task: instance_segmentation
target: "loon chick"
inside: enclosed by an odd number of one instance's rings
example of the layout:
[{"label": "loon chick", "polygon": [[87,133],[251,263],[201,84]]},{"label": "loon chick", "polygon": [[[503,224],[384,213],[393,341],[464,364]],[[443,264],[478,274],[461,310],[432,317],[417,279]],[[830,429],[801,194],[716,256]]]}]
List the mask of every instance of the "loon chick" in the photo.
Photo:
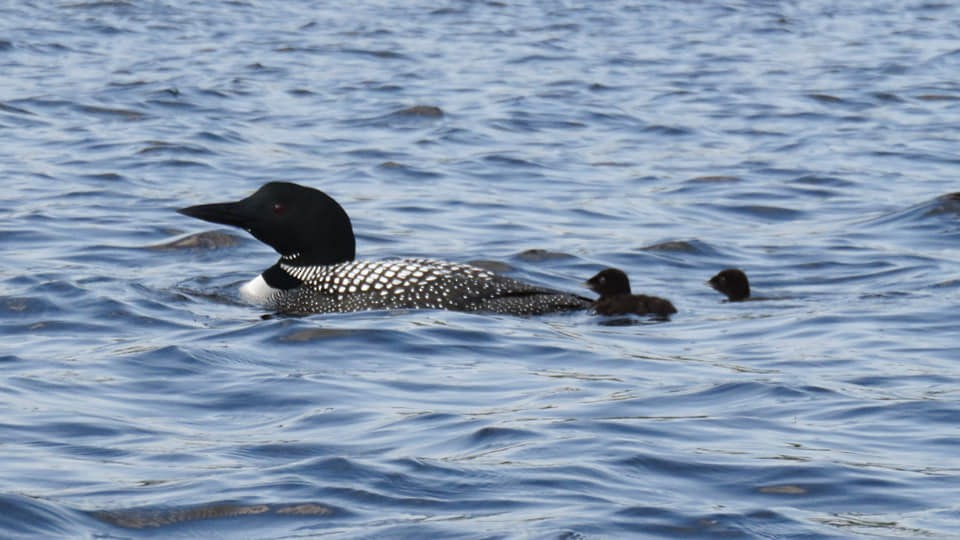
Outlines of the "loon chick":
[{"label": "loon chick", "polygon": [[667,299],[646,295],[635,295],[631,294],[629,279],[623,271],[613,268],[607,268],[589,279],[585,284],[592,290],[601,296],[593,305],[593,310],[600,315],[622,315],[629,314],[646,315],[650,314],[665,317],[678,312],[673,304]]},{"label": "loon chick", "polygon": [[750,298],[750,288],[748,279],[745,273],[741,269],[730,268],[721,271],[710,279],[708,283],[711,287],[727,296],[729,301],[734,302],[746,300]]},{"label": "loon chick", "polygon": [[378,309],[435,309],[527,315],[590,309],[591,301],[584,297],[526,283],[469,265],[423,259],[407,259],[380,261],[355,261],[355,239],[350,219],[339,203],[321,191],[293,183],[269,182],[241,201],[199,205],[177,210],[182,214],[204,220],[242,228],[281,254],[277,263],[241,287],[240,294],[245,301],[279,312],[295,314],[345,312]]}]

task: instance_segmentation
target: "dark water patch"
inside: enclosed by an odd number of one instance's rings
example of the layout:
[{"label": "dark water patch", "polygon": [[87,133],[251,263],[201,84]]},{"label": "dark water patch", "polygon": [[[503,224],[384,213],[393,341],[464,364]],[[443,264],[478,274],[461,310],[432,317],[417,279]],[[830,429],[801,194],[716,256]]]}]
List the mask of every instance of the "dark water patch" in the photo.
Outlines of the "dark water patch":
[{"label": "dark water patch", "polygon": [[439,107],[427,105],[417,105],[409,107],[391,113],[393,116],[404,117],[438,118],[441,118],[445,116],[444,112]]},{"label": "dark water patch", "polygon": [[[284,395],[277,393],[261,393],[255,401],[251,401],[249,388],[233,389],[220,389],[215,393],[210,393],[200,399],[194,399],[190,409],[197,411],[230,411],[234,414],[239,414],[244,411],[261,415],[273,410],[287,410],[310,406],[314,402],[307,396]],[[269,387],[266,381],[259,381],[264,388]],[[288,382],[287,387],[294,386]],[[294,389],[290,388],[291,395]]]},{"label": "dark water patch", "polygon": [[413,179],[442,178],[442,174],[403,164],[392,161],[387,161],[380,164],[378,167],[393,175]]},{"label": "dark water patch", "polygon": [[7,296],[0,298],[0,317],[10,319],[29,319],[33,320],[25,329],[31,329],[35,324],[38,329],[49,323],[37,321],[35,319],[42,317],[49,317],[57,314],[61,314],[62,310],[58,307],[57,303],[45,297],[25,296]]},{"label": "dark water patch", "polygon": [[80,175],[80,178],[84,178],[97,182],[105,181],[108,182],[124,182],[128,180],[124,175],[114,172],[105,172],[101,173],[95,173]]},{"label": "dark water patch", "polygon": [[449,143],[474,147],[484,146],[493,141],[492,137],[474,130],[448,126],[444,126],[436,135],[436,139],[438,143]]},{"label": "dark water patch", "polygon": [[369,57],[378,60],[389,60],[393,61],[402,60],[411,60],[408,56],[395,50],[379,49],[342,48],[338,52],[347,55],[365,57]]},{"label": "dark water patch", "polygon": [[536,434],[530,431],[507,428],[489,427],[484,427],[471,434],[469,438],[469,443],[473,448],[477,445],[484,447],[495,446],[505,444],[513,444],[524,441],[531,440],[536,438]]},{"label": "dark water patch", "polygon": [[693,183],[708,183],[712,184],[717,183],[725,184],[742,182],[741,178],[736,176],[718,175],[706,175],[692,178],[686,181]]},{"label": "dark water patch", "polygon": [[892,92],[887,92],[879,91],[870,93],[870,96],[876,100],[882,103],[902,103],[907,101],[901,97],[897,94]]},{"label": "dark water patch", "polygon": [[[862,262],[852,262],[826,261],[801,265],[802,269],[817,269],[820,275],[810,278],[820,285],[827,285],[840,283],[871,282],[879,285],[885,282],[890,282],[903,284],[903,279],[917,273],[917,267],[896,265],[886,260],[869,260]],[[871,294],[898,294],[894,291],[876,290]],[[823,271],[830,268],[829,272]]]},{"label": "dark water patch", "polygon": [[[405,425],[411,423],[429,425],[438,424],[457,423],[462,421],[462,417],[458,415],[448,413],[429,412],[413,413],[402,421]],[[408,459],[403,462],[417,470],[425,469],[440,468],[437,464],[430,463],[426,463],[421,460]]]},{"label": "dark water patch", "polygon": [[[41,227],[37,228],[32,227],[27,229],[10,229],[0,230],[0,239],[13,245],[22,245],[26,246],[33,245],[43,245],[43,243],[51,239],[50,231],[45,230]],[[40,223],[41,222],[48,221],[48,217],[40,215],[30,215],[28,221]]]},{"label": "dark water patch", "polygon": [[772,535],[778,538],[846,538],[842,535],[833,536],[817,527],[812,527],[808,523],[794,519],[780,512],[769,510],[755,510],[743,513],[711,513],[683,512],[643,506],[633,506],[617,512],[613,520],[616,529],[626,534],[637,534],[643,536],[697,538],[709,539],[720,538],[749,538]]},{"label": "dark water patch", "polygon": [[912,206],[861,222],[859,226],[870,227],[905,227],[914,229],[938,231],[950,233],[960,231],[960,193],[948,193]]},{"label": "dark water patch", "polygon": [[503,261],[480,259],[475,259],[468,261],[468,264],[498,273],[505,274],[516,271],[516,267],[508,263]]},{"label": "dark water patch", "polygon": [[717,210],[725,213],[748,218],[758,221],[769,222],[779,222],[794,221],[804,219],[808,214],[804,211],[780,206],[764,205],[747,205],[721,204],[709,203],[702,206]]},{"label": "dark water patch", "polygon": [[628,113],[619,111],[603,110],[592,110],[587,113],[586,117],[590,125],[603,125],[612,128],[617,128],[627,130],[641,131],[645,125],[641,119]]},{"label": "dark water patch", "polygon": [[960,163],[960,159],[953,154],[948,152],[937,152],[933,153],[927,152],[920,152],[877,150],[871,152],[871,156],[881,158],[895,158],[898,160],[903,160],[912,167],[917,165],[930,164],[940,164],[954,166]]},{"label": "dark water patch", "polygon": [[[47,421],[38,426],[20,426],[11,432],[15,433],[19,432],[25,438],[33,434],[48,435],[54,437],[49,441],[40,444],[61,445],[71,452],[79,448],[81,453],[92,451],[96,455],[106,458],[113,456],[113,450],[96,446],[77,445],[82,440],[97,441],[149,434],[146,430],[131,429],[132,426],[119,425],[114,422],[109,422],[104,418],[98,418],[97,422],[74,419],[67,421]],[[62,390],[68,385],[58,383],[46,382],[43,386],[49,391]],[[62,434],[70,440],[69,444],[56,442]],[[41,381],[31,381],[39,387]]]},{"label": "dark water patch", "polygon": [[66,4],[63,7],[70,9],[91,9],[114,8],[130,8],[134,7],[133,4],[127,1],[119,0],[98,0],[100,1],[81,2]]},{"label": "dark water patch", "polygon": [[30,288],[30,293],[47,298],[52,298],[61,303],[70,300],[75,300],[86,296],[90,292],[84,287],[80,286],[76,283],[62,279],[45,279]]},{"label": "dark water patch", "polygon": [[502,340],[490,335],[489,329],[492,325],[483,320],[476,320],[472,317],[463,323],[471,326],[461,326],[450,323],[422,328],[419,332],[420,336],[434,339],[439,343],[447,343],[451,350],[481,346],[493,347],[499,345]]},{"label": "dark water patch", "polygon": [[357,128],[386,128],[411,130],[412,129],[422,129],[429,126],[438,121],[443,120],[446,116],[440,108],[431,106],[413,106],[382,115],[362,118],[353,118],[343,121],[345,125]]},{"label": "dark water patch", "polygon": [[853,533],[868,537],[874,537],[879,534],[888,535],[896,535],[896,537],[906,537],[927,538],[937,535],[931,531],[921,527],[911,527],[900,524],[903,518],[898,516],[892,516],[888,519],[871,519],[858,512],[831,513],[829,517],[820,517],[816,520],[840,531],[846,538]]},{"label": "dark water patch", "polygon": [[566,56],[556,55],[536,54],[532,54],[506,60],[508,64],[536,64],[558,62],[562,62],[568,58]]},{"label": "dark water patch", "polygon": [[950,279],[933,284],[931,287],[938,289],[942,288],[953,289],[960,288],[960,277],[955,279]]},{"label": "dark water patch", "polygon": [[237,246],[240,242],[241,238],[232,234],[219,231],[203,231],[205,232],[191,234],[168,242],[147,246],[146,249],[162,251],[190,249],[213,250]]},{"label": "dark water patch", "polygon": [[[812,94],[806,94],[808,98],[816,102],[824,105],[844,107],[848,109],[859,110],[868,108],[872,106],[869,102],[863,101],[856,101],[836,96],[830,94],[814,93]],[[846,120],[858,120],[861,118],[855,117],[850,117]]]},{"label": "dark water patch", "polygon": [[22,108],[0,103],[0,112],[22,115],[35,116],[35,114],[28,110]]},{"label": "dark water patch", "polygon": [[259,74],[272,75],[280,76],[286,74],[287,70],[280,68],[267,66],[259,62],[255,62],[245,66],[247,70],[255,72]]},{"label": "dark water patch", "polygon": [[5,106],[0,103],[0,118],[3,122],[3,127],[13,128],[17,126],[27,128],[40,128],[49,126],[50,122],[46,119],[42,118],[35,113],[17,107]]},{"label": "dark water patch", "polygon": [[558,260],[565,260],[574,259],[573,255],[566,253],[556,252],[544,249],[528,249],[524,251],[516,254],[513,258],[519,261],[530,262],[540,262]]},{"label": "dark water patch", "polygon": [[482,161],[489,166],[499,166],[508,167],[512,169],[541,169],[545,168],[542,164],[532,161],[520,158],[513,155],[503,154],[488,154],[482,157]]},{"label": "dark water patch", "polygon": [[232,95],[230,92],[216,88],[204,88],[196,90],[197,95],[207,97],[218,99],[229,99]]},{"label": "dark water patch", "polygon": [[690,136],[696,133],[692,128],[689,128],[680,126],[660,125],[650,125],[643,128],[642,132],[671,137],[677,137]]},{"label": "dark water patch", "polygon": [[220,127],[216,132],[210,131],[200,131],[190,135],[189,139],[194,139],[210,143],[227,144],[234,144],[247,143],[248,139],[240,132]]},{"label": "dark water patch", "polygon": [[129,109],[116,108],[90,105],[72,105],[73,108],[79,112],[88,115],[96,116],[107,119],[116,119],[128,121],[138,121],[143,119],[147,116],[142,112]]},{"label": "dark water patch", "polygon": [[15,494],[0,494],[0,528],[15,537],[67,537],[78,533],[78,526],[83,526],[83,521],[78,513],[66,507],[42,499]]},{"label": "dark water patch", "polygon": [[339,86],[338,90],[349,92],[363,91],[364,92],[375,92],[387,94],[401,94],[407,87],[394,81],[370,80],[366,81],[361,81],[355,84]]},{"label": "dark water patch", "polygon": [[309,97],[317,95],[314,91],[306,88],[297,88],[286,91],[291,95],[299,97]]},{"label": "dark water patch", "polygon": [[960,101],[960,94],[922,94],[915,96],[915,99],[922,101],[937,102],[948,101],[946,102]]},{"label": "dark water patch", "polygon": [[198,352],[185,346],[169,345],[159,347],[147,344],[141,345],[134,344],[126,351],[120,351],[119,357],[126,357],[126,361],[129,366],[135,366],[140,372],[142,377],[167,377],[171,379],[203,374],[206,372],[208,361],[207,357],[208,353]]},{"label": "dark water patch", "polygon": [[154,82],[144,79],[135,79],[131,80],[126,80],[122,81],[114,80],[107,83],[107,87],[121,89],[139,89],[145,87],[151,86]]},{"label": "dark water patch", "polygon": [[[199,275],[181,281],[171,288],[170,293],[175,296],[177,302],[186,299],[196,302],[217,304],[224,306],[243,306],[249,310],[251,306],[247,303],[240,300],[238,293],[240,286],[249,279],[243,281],[223,283],[220,279],[216,280],[206,276]],[[259,318],[259,312],[255,312]]]},{"label": "dark water patch", "polygon": [[399,332],[388,330],[354,329],[334,327],[335,328],[310,328],[296,329],[280,337],[278,343],[300,343],[325,342],[329,340],[346,339],[362,336],[363,341],[369,343],[404,343],[405,334]]},{"label": "dark water patch", "polygon": [[168,87],[154,90],[149,94],[154,97],[146,103],[156,104],[164,106],[190,105],[179,101],[170,101],[170,98],[177,98],[181,96],[181,91],[175,87]]},{"label": "dark water patch", "polygon": [[853,189],[858,187],[858,183],[835,176],[803,175],[790,180],[789,183],[793,185],[809,186],[821,188],[848,189]]},{"label": "dark water patch", "polygon": [[[292,464],[288,469],[301,475],[309,475],[323,478],[326,483],[335,485],[344,484],[351,486],[370,486],[377,483],[386,476],[395,481],[403,482],[408,480],[403,476],[389,473],[385,468],[372,466],[363,460],[338,456],[331,457],[321,457]],[[391,489],[386,491],[396,491]]]},{"label": "dark water patch", "polygon": [[141,154],[160,154],[183,155],[213,155],[216,154],[203,146],[173,143],[161,141],[146,141],[143,147],[136,153]]},{"label": "dark water patch", "polygon": [[403,154],[395,152],[386,151],[382,149],[365,147],[363,148],[355,148],[347,150],[345,154],[351,157],[368,161],[382,160],[385,161],[391,161],[402,158]]},{"label": "dark water patch", "polygon": [[717,405],[721,403],[726,407],[736,407],[738,403],[758,403],[768,400],[775,402],[785,399],[805,399],[810,397],[809,392],[780,385],[774,385],[757,382],[738,383],[734,382],[723,382],[695,388],[689,390],[672,392],[666,396],[660,396],[657,400],[653,400],[645,398],[636,400],[638,405],[648,404],[650,413],[661,409],[672,410],[674,415],[687,414],[691,410],[698,413],[704,410],[713,412],[710,416],[721,414]]},{"label": "dark water patch", "polygon": [[134,169],[160,168],[183,169],[192,169],[216,171],[215,167],[208,163],[199,161],[183,159],[163,159],[157,160],[152,159],[141,162],[130,163],[129,168]]},{"label": "dark water patch", "polygon": [[647,315],[641,316],[639,315],[630,314],[622,316],[597,316],[597,324],[601,326],[612,327],[638,326],[645,325],[656,325],[670,322],[671,318],[652,315]]},{"label": "dark water patch", "polygon": [[910,376],[868,375],[860,377],[856,377],[849,380],[850,383],[867,387],[878,388],[895,388],[906,386],[927,387],[932,394],[936,393],[938,388],[946,388],[950,381],[949,377],[942,376],[937,374],[925,374]]},{"label": "dark water patch", "polygon": [[[247,446],[235,449],[234,453],[243,458],[256,460],[268,463],[274,462],[278,457],[289,463],[286,467],[292,471],[305,467],[314,468],[318,456],[340,455],[351,450],[344,445],[328,443],[290,441],[281,443],[271,443]],[[344,421],[350,419],[342,415],[334,415],[330,422]]]},{"label": "dark water patch", "polygon": [[671,240],[645,246],[640,248],[641,251],[662,252],[696,255],[718,255],[718,252],[709,244],[700,240]]},{"label": "dark water patch", "polygon": [[862,422],[869,420],[875,420],[878,425],[888,424],[893,425],[908,426],[911,418],[924,418],[928,424],[940,424],[944,426],[948,426],[960,420],[960,408],[936,401],[891,401],[884,403],[850,407],[839,410],[824,411],[814,417],[832,421],[846,421],[855,420]]},{"label": "dark water patch", "polygon": [[[877,479],[869,470],[856,467],[828,464],[804,464],[762,468],[742,481],[731,479],[728,485],[731,490],[742,490],[748,488],[760,499],[787,500],[796,507],[825,511],[829,511],[842,500],[845,512],[870,511],[878,513],[918,510],[924,505],[902,489],[904,482]],[[851,495],[855,496],[856,500],[850,501]]]},{"label": "dark water patch", "polygon": [[[242,531],[244,519],[253,516],[283,518],[336,518],[342,513],[339,509],[325,504],[309,502],[286,504],[244,504],[227,501],[186,507],[162,508],[149,507],[141,508],[93,511],[88,514],[107,524],[126,529],[143,529],[166,528],[171,535],[184,528],[177,525],[197,522],[229,520],[228,524],[220,523],[206,534],[217,534],[216,531],[236,527]],[[190,528],[191,535],[200,532]],[[262,524],[261,519],[250,523]]]},{"label": "dark water patch", "polygon": [[565,130],[572,129],[579,130],[588,127],[584,123],[569,119],[563,116],[548,114],[533,114],[519,111],[513,113],[509,118],[494,120],[488,125],[495,129],[512,132],[525,133],[531,133],[557,129]]}]

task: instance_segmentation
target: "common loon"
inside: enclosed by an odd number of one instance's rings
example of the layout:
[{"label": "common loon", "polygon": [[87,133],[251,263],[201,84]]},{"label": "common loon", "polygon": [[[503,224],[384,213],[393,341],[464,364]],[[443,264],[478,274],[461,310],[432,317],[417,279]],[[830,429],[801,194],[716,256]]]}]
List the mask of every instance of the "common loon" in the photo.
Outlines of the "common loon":
[{"label": "common loon", "polygon": [[350,219],[341,205],[322,191],[288,182],[269,182],[241,201],[193,206],[177,210],[182,214],[208,221],[242,228],[278,252],[281,259],[260,275],[241,287],[241,297],[246,301],[274,311],[295,314],[345,312],[379,309],[435,309],[527,315],[589,309],[593,302],[583,297],[518,281],[475,266],[424,259],[408,259],[377,261],[355,261],[355,239]]},{"label": "common loon", "polygon": [[750,288],[748,279],[745,273],[741,269],[729,268],[721,271],[710,279],[708,283],[711,287],[727,296],[729,301],[733,302],[747,300],[750,296]]},{"label": "common loon", "polygon": [[656,315],[660,317],[666,317],[677,312],[675,306],[667,299],[646,295],[635,295],[631,294],[629,279],[623,271],[615,268],[608,268],[601,271],[586,282],[587,287],[602,296],[594,303],[593,310],[600,315],[624,315],[628,314],[647,315]]}]

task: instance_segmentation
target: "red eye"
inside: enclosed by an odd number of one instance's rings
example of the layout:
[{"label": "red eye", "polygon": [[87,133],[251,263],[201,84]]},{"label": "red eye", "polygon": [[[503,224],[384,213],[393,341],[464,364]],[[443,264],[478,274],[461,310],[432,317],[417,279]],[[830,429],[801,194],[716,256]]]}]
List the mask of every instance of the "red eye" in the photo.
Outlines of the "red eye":
[{"label": "red eye", "polygon": [[284,204],[278,202],[273,204],[272,209],[274,213],[275,214],[280,215],[284,213],[286,209]]}]

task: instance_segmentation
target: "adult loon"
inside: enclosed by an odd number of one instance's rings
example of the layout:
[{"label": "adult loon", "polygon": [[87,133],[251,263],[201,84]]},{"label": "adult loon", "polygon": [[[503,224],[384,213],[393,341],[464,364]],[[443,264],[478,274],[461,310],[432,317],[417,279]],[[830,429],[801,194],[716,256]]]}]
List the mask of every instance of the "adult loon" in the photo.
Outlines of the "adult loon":
[{"label": "adult loon", "polygon": [[280,259],[260,275],[241,287],[241,297],[246,301],[274,311],[295,314],[345,312],[379,309],[435,309],[527,315],[590,309],[592,302],[584,297],[522,282],[470,265],[422,259],[408,259],[377,261],[355,261],[355,239],[350,219],[341,205],[322,191],[288,182],[269,182],[241,201],[193,206],[177,210],[182,214],[208,221],[242,228],[278,252]]},{"label": "adult loon", "polygon": [[615,268],[608,268],[601,271],[586,282],[587,287],[602,296],[594,303],[593,310],[600,315],[624,315],[628,314],[647,315],[654,315],[665,318],[677,312],[676,308],[669,300],[655,296],[631,294],[629,279],[623,271]]},{"label": "adult loon", "polygon": [[743,301],[750,298],[750,288],[749,281],[746,275],[742,270],[734,268],[729,268],[721,271],[710,279],[707,283],[716,290],[726,295],[731,302]]}]

